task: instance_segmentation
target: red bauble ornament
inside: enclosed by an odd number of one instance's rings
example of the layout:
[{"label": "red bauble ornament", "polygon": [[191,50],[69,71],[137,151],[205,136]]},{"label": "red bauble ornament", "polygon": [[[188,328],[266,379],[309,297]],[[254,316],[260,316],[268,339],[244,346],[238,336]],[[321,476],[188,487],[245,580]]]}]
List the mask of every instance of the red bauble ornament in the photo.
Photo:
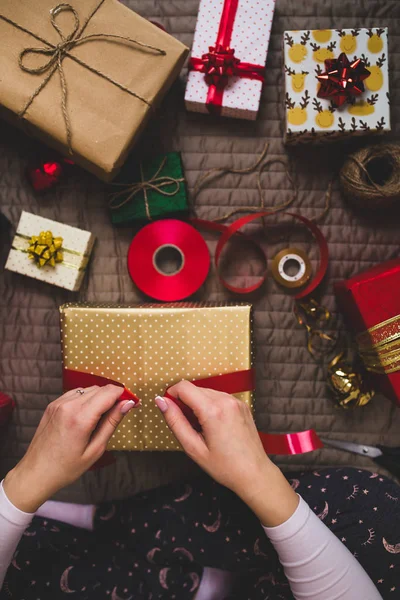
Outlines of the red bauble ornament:
[{"label": "red bauble ornament", "polygon": [[27,176],[33,188],[37,192],[42,192],[55,186],[59,181],[63,173],[63,168],[60,162],[53,161],[51,162],[44,162],[43,164],[27,169]]},{"label": "red bauble ornament", "polygon": [[74,166],[74,162],[70,159],[55,155],[54,158],[49,159],[47,158],[41,162],[27,168],[27,177],[33,188],[38,193],[46,191],[57,185],[65,176],[71,166]]},{"label": "red bauble ornament", "polygon": [[337,59],[329,59],[325,61],[325,72],[317,76],[318,81],[320,81],[321,86],[317,94],[319,98],[330,99],[335,105],[339,107],[346,103],[353,103],[355,98],[360,95],[365,91],[363,81],[370,76],[370,73],[361,59],[356,59],[351,63],[345,53],[341,53]]},{"label": "red bauble ornament", "polygon": [[12,398],[0,392],[0,426],[4,425],[10,420],[12,412],[15,406],[15,403]]}]

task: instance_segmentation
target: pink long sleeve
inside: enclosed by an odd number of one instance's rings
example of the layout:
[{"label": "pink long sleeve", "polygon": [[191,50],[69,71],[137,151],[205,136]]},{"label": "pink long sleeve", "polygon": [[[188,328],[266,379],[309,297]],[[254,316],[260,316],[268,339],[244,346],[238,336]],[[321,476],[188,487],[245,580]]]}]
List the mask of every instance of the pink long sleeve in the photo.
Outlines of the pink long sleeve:
[{"label": "pink long sleeve", "polygon": [[300,497],[299,505],[294,514],[284,523],[274,528],[264,527],[266,533],[277,551],[293,594],[296,600],[383,600],[369,577],[360,564],[349,551],[312,511],[305,501]]}]

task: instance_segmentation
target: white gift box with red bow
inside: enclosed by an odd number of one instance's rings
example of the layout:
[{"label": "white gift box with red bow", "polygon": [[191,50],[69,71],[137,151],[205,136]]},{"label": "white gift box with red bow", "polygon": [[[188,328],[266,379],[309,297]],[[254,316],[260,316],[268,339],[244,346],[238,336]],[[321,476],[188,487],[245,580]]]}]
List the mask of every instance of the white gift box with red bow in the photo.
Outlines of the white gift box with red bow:
[{"label": "white gift box with red bow", "polygon": [[[201,0],[194,38],[185,98],[186,107],[189,111],[216,114],[223,116],[252,120],[256,119],[260,103],[267,55],[275,4],[275,0]],[[223,44],[218,44],[218,40],[223,40]]]}]

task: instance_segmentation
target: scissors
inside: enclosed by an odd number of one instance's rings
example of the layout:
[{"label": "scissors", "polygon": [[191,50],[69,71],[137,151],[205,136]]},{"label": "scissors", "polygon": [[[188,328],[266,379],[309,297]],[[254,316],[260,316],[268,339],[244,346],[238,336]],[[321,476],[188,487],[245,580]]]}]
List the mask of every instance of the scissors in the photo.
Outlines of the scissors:
[{"label": "scissors", "polygon": [[393,475],[398,478],[400,478],[400,447],[390,447],[381,445],[373,446],[337,440],[332,440],[324,438],[320,438],[324,445],[342,450],[369,457],[376,463],[388,470]]}]

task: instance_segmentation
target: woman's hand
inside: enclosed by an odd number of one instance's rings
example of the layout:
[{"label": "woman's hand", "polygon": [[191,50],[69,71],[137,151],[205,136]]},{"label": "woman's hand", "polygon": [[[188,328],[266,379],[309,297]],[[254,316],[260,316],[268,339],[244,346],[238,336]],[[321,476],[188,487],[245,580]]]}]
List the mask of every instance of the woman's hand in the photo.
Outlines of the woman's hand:
[{"label": "woman's hand", "polygon": [[208,389],[199,388],[185,380],[168,389],[170,395],[178,398],[192,409],[202,428],[201,434],[195,431],[177,405],[167,398],[156,397],[156,402],[163,414],[168,425],[187,454],[214,479],[232,490],[255,512],[265,526],[275,526],[285,521],[293,514],[298,504],[298,498],[280,471],[268,458],[262,445],[250,410],[246,404],[227,394]]},{"label": "woman's hand", "polygon": [[103,387],[94,386],[84,389],[83,394],[75,390],[71,390],[47,406],[33,439],[25,455],[18,465],[6,476],[3,486],[8,498],[16,507],[25,512],[35,512],[39,506],[60,489],[70,484],[78,478],[100,458],[106,449],[108,441],[125,414],[135,405],[133,401],[116,403],[123,391],[122,387],[109,384]]}]

